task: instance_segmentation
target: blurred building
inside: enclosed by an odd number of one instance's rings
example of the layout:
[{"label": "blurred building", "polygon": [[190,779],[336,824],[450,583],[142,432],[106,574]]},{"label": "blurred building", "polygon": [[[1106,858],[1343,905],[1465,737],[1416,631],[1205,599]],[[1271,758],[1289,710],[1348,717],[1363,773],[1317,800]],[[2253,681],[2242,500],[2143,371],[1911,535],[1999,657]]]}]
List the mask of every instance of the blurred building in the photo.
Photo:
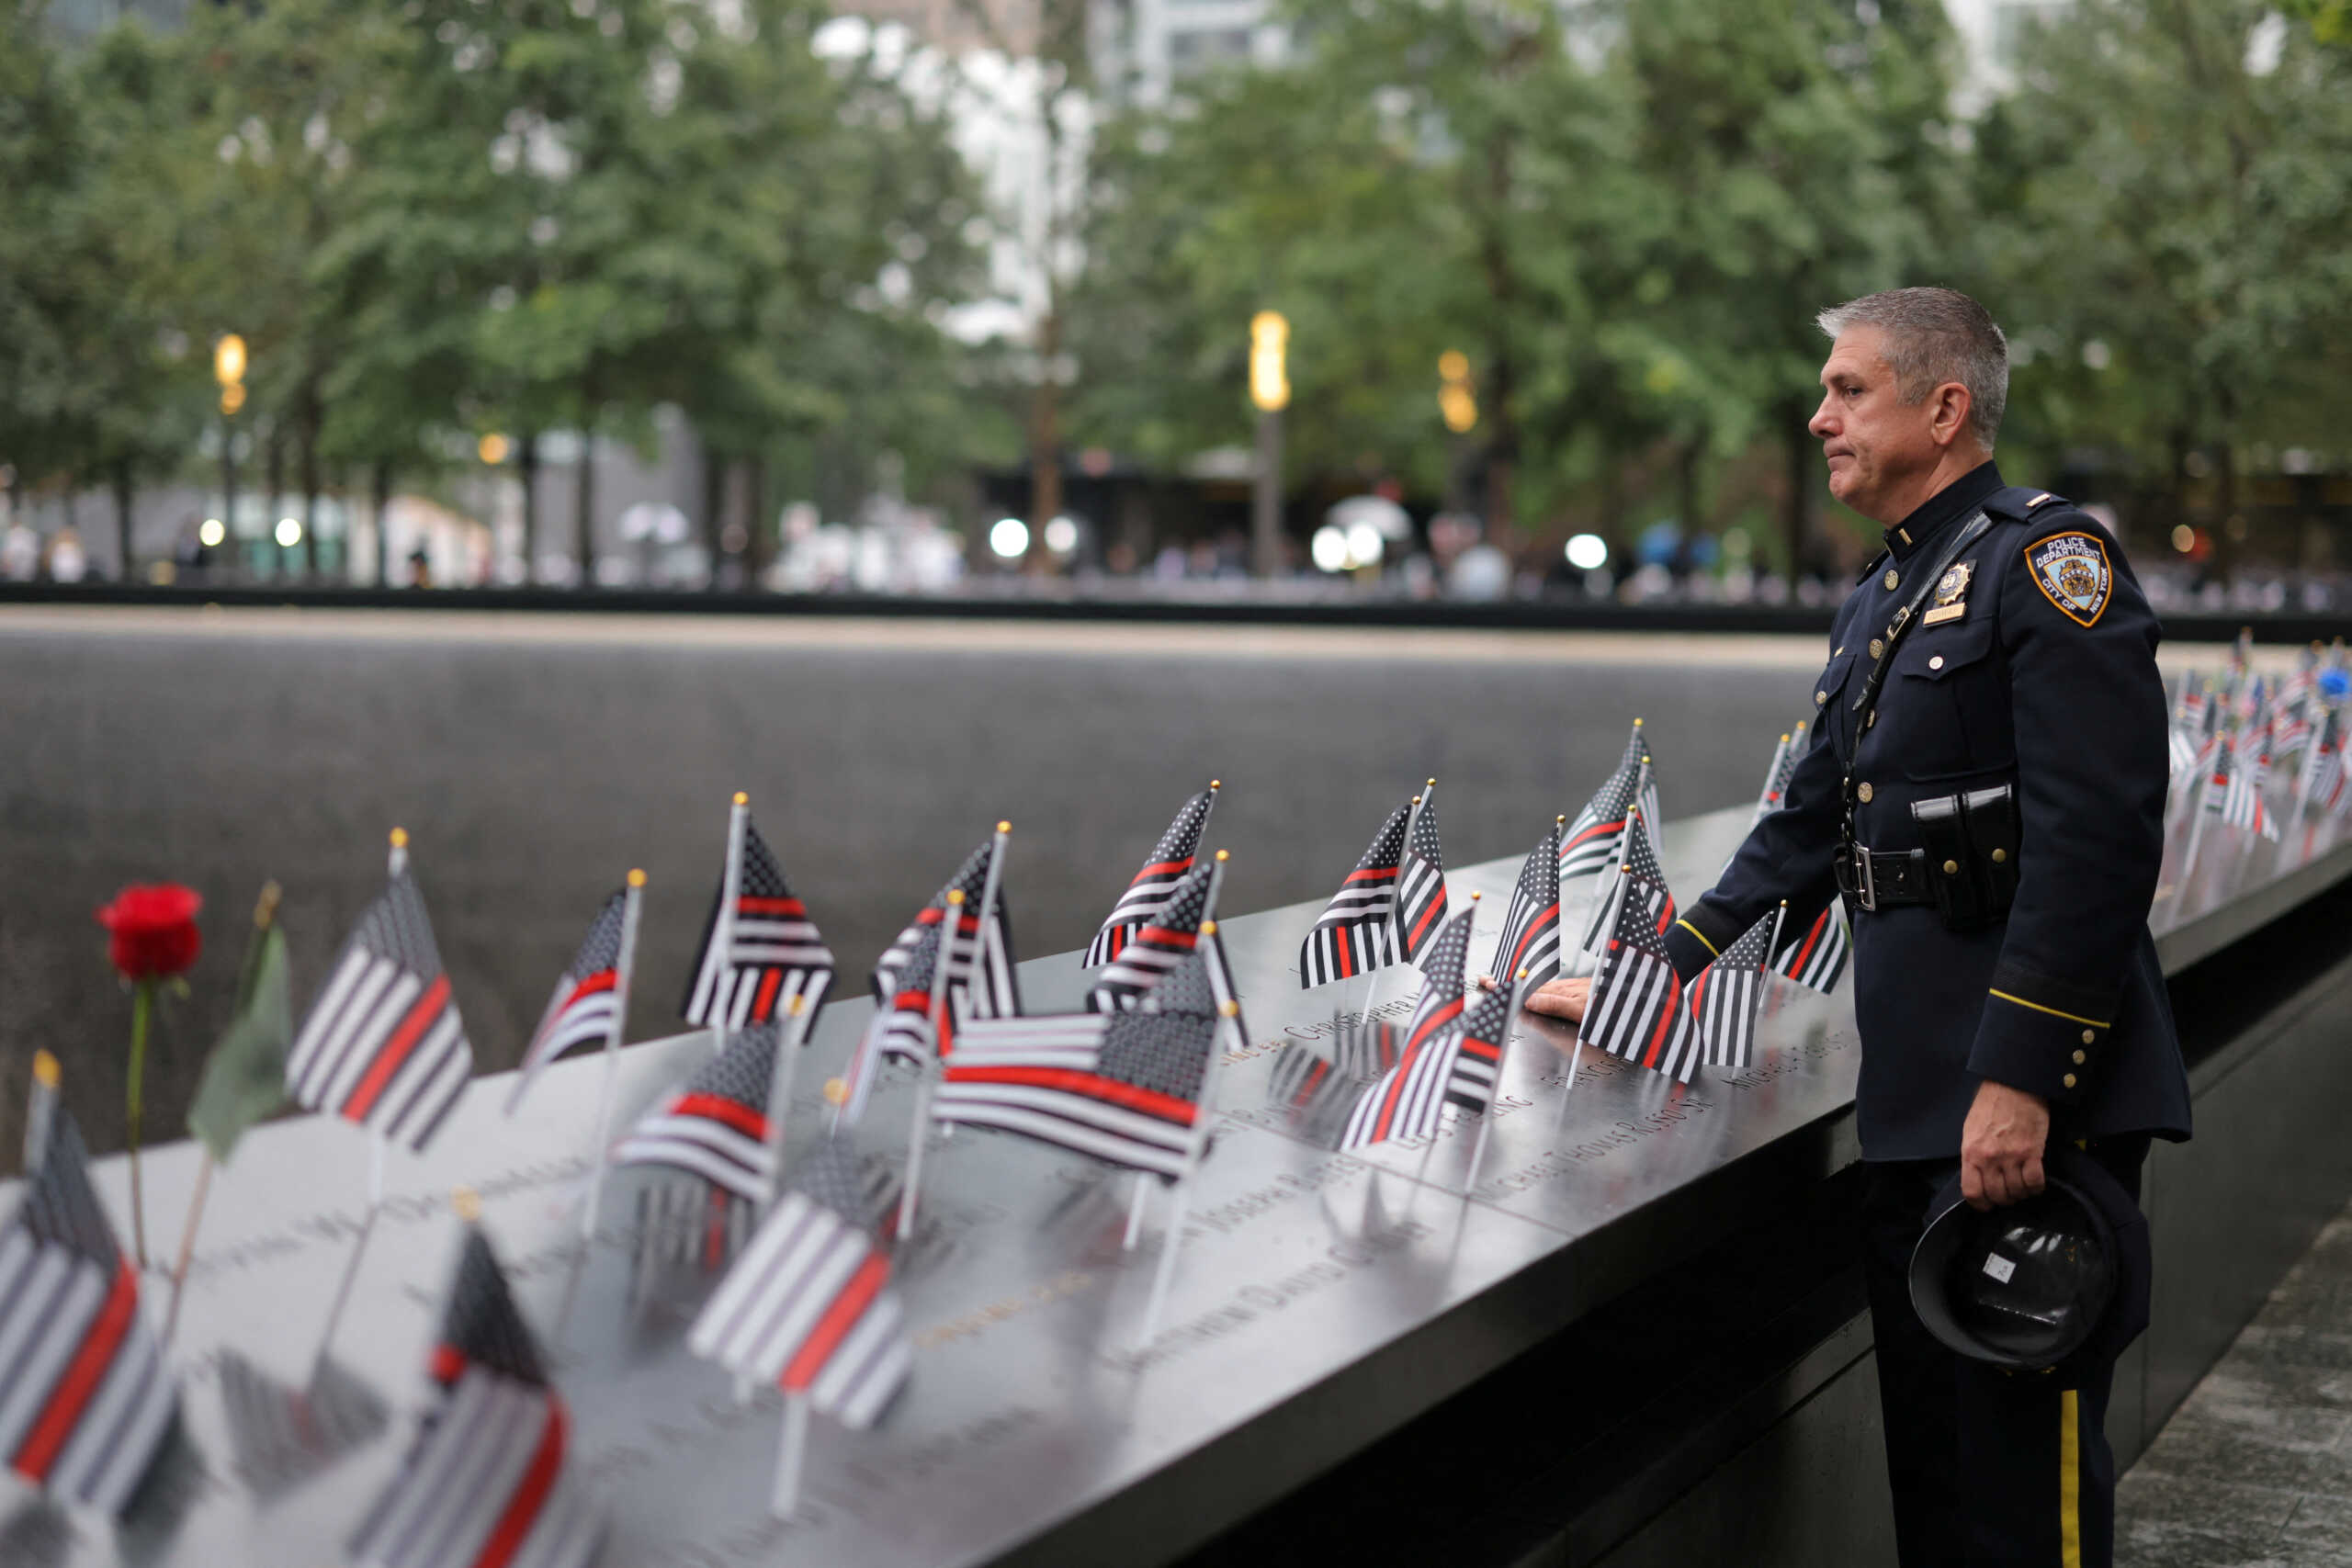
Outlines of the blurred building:
[{"label": "blurred building", "polygon": [[996,50],[1019,57],[1034,53],[1038,45],[1043,0],[835,0],[832,9],[842,15],[861,17],[876,23],[895,23],[907,28],[918,40],[958,56],[978,50]]}]

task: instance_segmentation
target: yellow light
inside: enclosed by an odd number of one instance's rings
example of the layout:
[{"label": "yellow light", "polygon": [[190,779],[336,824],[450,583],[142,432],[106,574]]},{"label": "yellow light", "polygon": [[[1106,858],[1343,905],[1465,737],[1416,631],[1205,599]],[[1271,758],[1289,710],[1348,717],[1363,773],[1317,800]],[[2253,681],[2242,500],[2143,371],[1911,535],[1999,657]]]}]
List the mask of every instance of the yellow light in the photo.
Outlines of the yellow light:
[{"label": "yellow light", "polygon": [[282,547],[291,547],[299,543],[302,536],[302,527],[298,519],[287,517],[279,520],[275,528],[274,536],[277,544]]},{"label": "yellow light", "polygon": [[1442,354],[1438,362],[1438,368],[1442,378],[1447,381],[1464,381],[1469,376],[1469,365],[1466,355],[1456,350],[1449,350]]},{"label": "yellow light", "polygon": [[1477,420],[1477,410],[1475,397],[1466,385],[1458,381],[1450,382],[1442,388],[1439,398],[1442,418],[1448,429],[1454,434],[1465,434],[1474,428]]},{"label": "yellow light", "polygon": [[2171,534],[2171,543],[2176,551],[2188,554],[2193,549],[2195,541],[2194,530],[2187,524],[2177,525]]},{"label": "yellow light", "polygon": [[239,382],[231,382],[223,387],[220,400],[220,411],[224,416],[233,416],[242,408],[246,397],[246,389]]},{"label": "yellow light", "polygon": [[483,435],[478,444],[478,452],[481,461],[487,465],[494,466],[503,463],[509,455],[511,448],[508,439],[501,434],[491,433]]},{"label": "yellow light", "polygon": [[231,333],[223,336],[216,345],[215,359],[216,378],[225,388],[232,387],[243,380],[247,366],[246,345],[241,335]]},{"label": "yellow light", "polygon": [[1250,395],[1257,408],[1270,412],[1285,408],[1291,397],[1286,374],[1286,346],[1289,329],[1286,320],[1278,311],[1260,311],[1251,319]]},{"label": "yellow light", "polygon": [[223,523],[219,518],[207,518],[198,528],[198,540],[205,547],[218,547],[227,536]]}]

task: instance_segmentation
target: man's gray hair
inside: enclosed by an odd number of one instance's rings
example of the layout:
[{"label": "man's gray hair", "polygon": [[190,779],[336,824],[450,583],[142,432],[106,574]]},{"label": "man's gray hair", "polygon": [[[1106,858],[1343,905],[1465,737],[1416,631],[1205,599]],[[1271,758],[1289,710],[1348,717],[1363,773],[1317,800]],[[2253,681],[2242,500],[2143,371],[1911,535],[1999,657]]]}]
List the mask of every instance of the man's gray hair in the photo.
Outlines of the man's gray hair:
[{"label": "man's gray hair", "polygon": [[1905,404],[1917,404],[1938,385],[1957,381],[1971,392],[1969,429],[1989,455],[2005,410],[2008,377],[2006,338],[1986,310],[1972,298],[1952,289],[1917,286],[1870,294],[1821,311],[1815,319],[1822,332],[1832,339],[1856,325],[1876,326],[1884,332],[1883,356],[1895,376],[1898,396]]}]

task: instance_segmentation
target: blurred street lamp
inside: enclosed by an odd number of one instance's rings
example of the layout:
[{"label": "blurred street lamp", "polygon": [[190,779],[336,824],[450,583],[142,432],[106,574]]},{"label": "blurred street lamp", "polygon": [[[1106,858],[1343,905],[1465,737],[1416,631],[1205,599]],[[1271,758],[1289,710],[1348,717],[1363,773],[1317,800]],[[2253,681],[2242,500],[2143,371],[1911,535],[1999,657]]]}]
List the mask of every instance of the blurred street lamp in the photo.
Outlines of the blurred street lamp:
[{"label": "blurred street lamp", "polygon": [[1577,570],[1589,571],[1597,570],[1605,564],[1609,555],[1608,547],[1601,537],[1594,534],[1586,533],[1574,536],[1566,543],[1565,553],[1567,563]]},{"label": "blurred street lamp", "polygon": [[1250,327],[1250,391],[1259,413],[1258,449],[1253,502],[1253,549],[1255,572],[1259,577],[1272,579],[1280,568],[1281,551],[1282,412],[1291,398],[1286,371],[1288,322],[1278,311],[1261,310],[1252,317]]},{"label": "blurred street lamp", "polygon": [[223,537],[233,525],[235,512],[235,460],[232,421],[244,403],[246,391],[243,382],[248,365],[246,344],[238,333],[225,333],[216,344],[214,361],[216,379],[220,388],[220,405],[222,417],[221,449],[223,492]]},{"label": "blurred street lamp", "polygon": [[1069,556],[1076,549],[1080,539],[1080,530],[1077,522],[1068,515],[1057,515],[1046,523],[1043,531],[1043,538],[1047,549],[1057,556]]},{"label": "blurred street lamp", "polygon": [[226,530],[220,518],[206,518],[198,529],[198,542],[209,548],[220,547],[226,537]]},{"label": "blurred street lamp", "polygon": [[302,536],[302,527],[299,520],[289,516],[280,519],[276,526],[274,536],[277,543],[282,547],[290,548],[300,543]]},{"label": "blurred street lamp", "polygon": [[1029,529],[1021,519],[1006,517],[997,521],[989,531],[989,542],[991,551],[999,558],[1009,560],[1017,558],[1027,552],[1029,545]]},{"label": "blurred street lamp", "polygon": [[495,432],[482,435],[478,444],[478,456],[483,464],[493,467],[503,464],[510,454],[511,445],[507,437]]},{"label": "blurred street lamp", "polygon": [[1476,398],[1470,384],[1470,367],[1466,355],[1458,351],[1449,350],[1440,355],[1439,367],[1442,382],[1439,400],[1442,415],[1447,429],[1456,434],[1466,434],[1476,426],[1477,416]]}]

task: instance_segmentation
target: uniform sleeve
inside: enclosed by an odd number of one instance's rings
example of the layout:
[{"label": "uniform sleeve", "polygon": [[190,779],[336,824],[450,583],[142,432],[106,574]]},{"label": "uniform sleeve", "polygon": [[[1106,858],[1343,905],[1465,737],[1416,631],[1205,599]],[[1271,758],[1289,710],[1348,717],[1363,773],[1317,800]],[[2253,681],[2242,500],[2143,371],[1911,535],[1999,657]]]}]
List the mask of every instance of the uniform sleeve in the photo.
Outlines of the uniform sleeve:
[{"label": "uniform sleeve", "polygon": [[[1970,1071],[2064,1105],[2080,1100],[2094,1082],[2133,953],[2144,930],[2160,872],[2168,770],[2165,701],[2154,654],[2161,632],[2143,595],[2100,529],[2053,527],[2045,519],[2005,569],[1998,612],[2010,675],[2019,810],[2018,883],[1969,1065]],[[2089,547],[2107,564],[2105,591],[2087,567]],[[2053,566],[2069,551],[2083,558],[2067,573]]]},{"label": "uniform sleeve", "polygon": [[1838,840],[1841,771],[1826,716],[1809,730],[1807,750],[1790,779],[1784,806],[1758,822],[1713,890],[1686,910],[1666,937],[1668,953],[1679,976],[1687,982],[1785,897],[1792,919],[1810,921],[1836,893],[1832,861]]}]

